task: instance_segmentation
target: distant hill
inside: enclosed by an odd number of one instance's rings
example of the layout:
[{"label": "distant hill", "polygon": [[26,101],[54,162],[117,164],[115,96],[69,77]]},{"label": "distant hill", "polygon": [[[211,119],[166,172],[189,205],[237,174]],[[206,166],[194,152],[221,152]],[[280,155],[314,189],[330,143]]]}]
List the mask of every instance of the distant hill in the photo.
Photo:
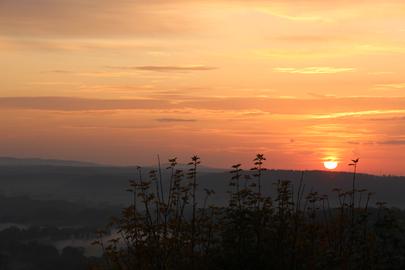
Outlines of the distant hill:
[{"label": "distant hill", "polygon": [[[202,172],[206,173],[207,172],[211,172],[220,173],[228,171],[229,169],[222,168],[218,168],[210,167],[202,165],[199,165],[199,171]],[[191,167],[190,166],[186,164],[185,164],[180,163],[176,165],[176,169],[187,170]],[[161,165],[162,170],[163,169],[165,169],[170,166],[169,165],[168,163],[165,163]],[[145,168],[152,168],[152,166],[149,166]]]},{"label": "distant hill", "polygon": [[95,163],[78,161],[66,160],[45,159],[37,158],[24,158],[4,157],[0,157],[0,166],[60,166],[83,167],[87,167],[102,166],[100,165]]},{"label": "distant hill", "polygon": [[[128,204],[132,197],[125,191],[128,186],[128,181],[138,178],[137,167],[123,167],[103,166],[91,163],[62,161],[30,160],[9,160],[2,158],[0,162],[0,193],[10,196],[21,195],[27,195],[31,197],[49,200],[65,200],[99,205],[103,203],[114,204]],[[405,177],[385,176],[379,176],[364,174],[358,174],[357,179],[358,188],[363,188],[375,193],[371,202],[384,201],[391,205],[405,209]],[[331,191],[335,188],[339,188],[350,191],[352,183],[352,174],[348,172],[304,171],[304,177],[305,193],[313,191],[328,195],[332,203],[337,199],[336,193]],[[215,194],[209,201],[222,204],[228,200],[230,174],[221,169],[201,168],[198,175],[198,196],[201,200],[205,197],[204,188],[215,190]],[[279,179],[292,181],[296,192],[301,175],[301,171],[283,170],[271,170],[264,173],[262,184],[262,189],[264,193],[275,196],[275,184]],[[166,169],[167,165],[162,164],[163,184],[168,186],[169,173]],[[148,177],[148,173],[151,167],[146,167],[141,170],[144,179]],[[184,164],[178,167],[186,168]]]},{"label": "distant hill", "polygon": [[9,223],[16,224],[42,226],[68,226],[72,227],[89,226],[95,228],[103,226],[109,222],[111,216],[115,216],[119,214],[121,209],[118,207],[114,207],[106,205],[100,205],[97,207],[89,207],[78,203],[62,201],[63,200],[35,200],[31,198],[22,196],[12,197],[7,197],[0,195],[0,232],[2,225]]},{"label": "distant hill", "polygon": [[[101,164],[97,163],[80,161],[70,160],[47,159],[39,158],[26,158],[4,157],[0,157],[0,166],[56,166],[79,167],[106,167],[129,168],[136,169],[136,166],[118,166]],[[199,168],[200,171],[207,172],[223,172],[227,169],[214,168],[201,165]],[[178,164],[177,169],[187,170],[190,167],[186,164]],[[167,168],[169,165],[168,163],[164,163],[160,165],[163,170]],[[144,169],[151,169],[153,166],[145,166]]]}]

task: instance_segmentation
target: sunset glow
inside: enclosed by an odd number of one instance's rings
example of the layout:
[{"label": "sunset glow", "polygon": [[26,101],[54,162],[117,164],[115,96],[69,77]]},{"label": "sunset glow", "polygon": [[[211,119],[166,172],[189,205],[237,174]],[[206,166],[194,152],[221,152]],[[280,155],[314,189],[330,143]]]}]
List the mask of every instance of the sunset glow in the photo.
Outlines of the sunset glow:
[{"label": "sunset glow", "polygon": [[158,153],[164,159],[176,156],[183,162],[194,154],[200,155],[205,166],[228,167],[238,161],[248,166],[256,153],[264,153],[268,158],[267,167],[285,169],[322,169],[321,160],[331,152],[342,161],[361,156],[360,171],[372,173],[405,174],[405,68],[405,2],[397,0],[373,1],[233,1],[226,0],[164,1],[22,0],[1,0],[0,5],[0,156],[35,157],[82,160],[113,164],[153,164]]}]

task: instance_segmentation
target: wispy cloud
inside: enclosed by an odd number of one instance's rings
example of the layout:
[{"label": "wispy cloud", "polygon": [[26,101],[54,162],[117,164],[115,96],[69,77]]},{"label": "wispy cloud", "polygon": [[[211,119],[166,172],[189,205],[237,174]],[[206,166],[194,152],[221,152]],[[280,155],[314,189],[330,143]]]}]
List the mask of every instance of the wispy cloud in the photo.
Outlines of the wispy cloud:
[{"label": "wispy cloud", "polygon": [[371,141],[366,141],[362,142],[358,141],[351,141],[347,142],[348,144],[357,145],[392,145],[396,146],[405,145],[405,139],[393,139],[391,140]]},{"label": "wispy cloud", "polygon": [[156,119],[156,121],[161,122],[171,123],[176,122],[194,122],[198,121],[195,119],[191,119],[177,118],[158,118],[160,119]]},{"label": "wispy cloud", "polygon": [[357,49],[358,50],[365,53],[385,54],[401,54],[405,53],[405,48],[394,43],[390,44],[377,44],[379,45],[373,44],[363,44],[358,46]]},{"label": "wispy cloud", "polygon": [[367,111],[345,112],[334,113],[321,115],[315,115],[311,118],[320,119],[324,119],[337,118],[348,117],[361,116],[374,115],[393,114],[401,114],[405,113],[405,110],[369,110]]},{"label": "wispy cloud", "polygon": [[381,75],[394,74],[394,72],[390,71],[372,71],[374,72],[370,72],[367,74],[374,75]]},{"label": "wispy cloud", "polygon": [[342,37],[327,35],[309,35],[311,34],[305,35],[300,34],[302,35],[296,34],[298,35],[283,35],[277,36],[274,38],[275,40],[287,43],[287,44],[292,42],[297,43],[322,43],[339,41],[343,40],[347,40]]},{"label": "wispy cloud", "polygon": [[273,69],[274,71],[283,73],[298,74],[333,74],[345,72],[352,72],[356,70],[355,68],[343,67],[329,67],[325,66],[327,67],[305,67],[301,68],[285,67],[278,67]]},{"label": "wispy cloud", "polygon": [[[334,97],[314,98],[305,99],[301,98],[276,98],[254,97],[247,98],[241,97],[233,97],[221,98],[198,96],[168,96],[162,95],[146,96],[141,97],[100,99],[94,98],[62,97],[0,97],[0,109],[25,109],[48,110],[71,111],[102,110],[145,110],[184,109],[190,109],[210,111],[229,111],[242,113],[259,111],[273,115],[277,114],[308,119],[322,119],[378,115],[387,115],[402,116],[405,112],[405,98],[394,97],[390,98],[355,97],[339,98]],[[159,93],[159,90],[150,90],[149,92]]]},{"label": "wispy cloud", "polygon": [[113,110],[136,109],[159,109],[170,108],[171,106],[170,102],[163,100],[141,99],[93,99],[69,97],[2,97],[0,100],[0,108],[7,109],[32,109],[39,110],[72,111],[101,110]]},{"label": "wispy cloud", "polygon": [[[25,34],[50,36],[48,35],[86,36],[126,36],[129,34],[152,35],[157,33],[167,35],[194,30],[193,20],[188,19],[188,14],[180,10],[175,4],[167,3],[169,1],[136,1],[118,0],[114,1],[104,0],[98,0],[96,5],[93,0],[50,0],[24,1],[2,0],[0,11],[0,29],[4,33],[11,35]],[[136,18],[137,23],[134,23],[134,18]]]},{"label": "wispy cloud", "polygon": [[118,77],[133,76],[134,72],[130,70],[126,70],[106,71],[79,71],[59,70],[50,70],[49,73],[59,74],[62,75],[66,74],[67,75],[81,76],[88,77]]},{"label": "wispy cloud", "polygon": [[111,66],[107,68],[122,70],[141,70],[145,71],[162,72],[181,72],[200,71],[206,71],[218,69],[215,67],[208,66],[202,65],[187,65],[183,66],[178,65],[174,66]]},{"label": "wispy cloud", "polygon": [[267,13],[273,16],[293,21],[310,22],[331,22],[331,20],[326,18],[323,18],[319,16],[309,16],[295,15],[291,15],[274,12],[269,11]]},{"label": "wispy cloud", "polygon": [[[90,38],[48,37],[40,37],[24,36],[20,37],[2,36],[0,34],[0,49],[14,51],[12,50],[26,51],[58,52],[64,51],[73,52],[83,52],[107,51],[122,50],[141,51],[145,53],[152,51],[159,51],[170,47],[166,45],[163,45],[161,41],[143,38],[137,39],[117,38],[113,39],[99,38]],[[2,30],[0,25],[0,32]]]},{"label": "wispy cloud", "polygon": [[379,144],[388,145],[405,145],[405,140],[401,139],[403,140],[389,140],[378,142]]},{"label": "wispy cloud", "polygon": [[70,74],[74,73],[74,72],[67,70],[50,70],[49,73],[64,74]]},{"label": "wispy cloud", "polygon": [[389,83],[387,84],[379,84],[375,85],[374,89],[391,89],[395,90],[400,89],[405,89],[405,83]]},{"label": "wispy cloud", "polygon": [[396,116],[392,117],[386,117],[376,118],[372,118],[366,119],[369,121],[381,122],[394,121],[399,121],[401,122],[405,120],[405,116]]},{"label": "wispy cloud", "polygon": [[270,8],[267,6],[263,6],[265,7],[259,7],[258,9],[259,11],[269,15],[272,16],[287,20],[301,22],[331,22],[334,21],[325,16],[321,16],[317,14],[293,14],[285,10],[279,9]]}]

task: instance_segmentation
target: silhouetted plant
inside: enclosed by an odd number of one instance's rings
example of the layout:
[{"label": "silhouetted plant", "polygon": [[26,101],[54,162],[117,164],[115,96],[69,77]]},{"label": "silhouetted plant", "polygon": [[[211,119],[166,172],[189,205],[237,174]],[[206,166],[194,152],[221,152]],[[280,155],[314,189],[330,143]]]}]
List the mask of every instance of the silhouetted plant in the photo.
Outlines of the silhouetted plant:
[{"label": "silhouetted plant", "polygon": [[138,179],[130,181],[131,205],[124,209],[120,218],[113,220],[108,229],[114,235],[108,241],[103,241],[106,231],[100,233],[100,239],[95,243],[102,247],[106,261],[105,268],[111,269],[238,269],[400,269],[405,265],[403,227],[397,220],[394,211],[380,204],[378,210],[370,208],[369,204],[372,193],[355,187],[358,159],[353,160],[353,187],[351,191],[335,190],[338,202],[337,206],[331,207],[328,196],[313,191],[305,192],[305,179],[302,173],[296,193],[291,181],[279,179],[274,185],[276,193],[274,199],[263,194],[262,183],[267,177],[264,166],[265,156],[259,153],[254,160],[254,167],[249,171],[243,171],[241,163],[232,166],[229,184],[229,203],[225,206],[214,206],[209,204],[209,197],[214,194],[213,190],[205,189],[204,197],[198,200],[198,168],[200,161],[199,156],[193,156],[186,172],[177,169],[177,158],[169,159],[168,174],[168,192],[163,194],[162,172],[151,170],[148,179],[144,179],[138,167]]}]

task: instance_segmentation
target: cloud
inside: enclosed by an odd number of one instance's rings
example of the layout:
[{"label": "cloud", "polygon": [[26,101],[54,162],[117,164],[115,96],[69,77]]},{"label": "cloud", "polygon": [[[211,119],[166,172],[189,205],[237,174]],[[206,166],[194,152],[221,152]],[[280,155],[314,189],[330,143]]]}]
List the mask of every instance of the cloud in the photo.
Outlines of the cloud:
[{"label": "cloud", "polygon": [[361,143],[357,141],[349,141],[346,143],[353,145],[360,145]]},{"label": "cloud", "polygon": [[371,71],[373,72],[368,72],[368,74],[373,75],[381,75],[394,74],[394,72],[392,71]]},{"label": "cloud", "polygon": [[342,37],[325,35],[282,35],[274,38],[275,40],[288,43],[294,42],[292,43],[297,43],[297,42],[301,44],[304,43],[324,43],[331,42],[340,41],[343,39]]},{"label": "cloud", "polygon": [[180,104],[192,108],[210,110],[228,110],[232,111],[251,110],[252,109],[270,113],[275,117],[276,114],[297,117],[301,119],[323,119],[351,117],[367,117],[375,115],[391,115],[405,114],[405,98],[361,97],[344,97],[338,98],[334,97],[316,98],[297,98],[293,99],[273,98],[256,97],[246,98],[206,98],[200,97]]},{"label": "cloud", "polygon": [[74,52],[85,52],[89,51],[93,52],[97,50],[107,51],[122,50],[127,50],[147,52],[152,51],[158,51],[171,48],[161,40],[141,38],[139,39],[117,38],[112,39],[98,38],[74,38],[66,36],[64,37],[48,37],[44,38],[39,35],[31,36],[20,36],[16,37],[6,36],[1,36],[2,29],[0,24],[0,49],[7,50],[16,50],[31,51],[33,50],[47,52],[59,52],[63,51]]},{"label": "cloud", "polygon": [[65,70],[52,70],[48,71],[49,73],[64,74],[70,74],[74,73],[73,71]]},{"label": "cloud", "polygon": [[114,66],[108,67],[112,69],[127,70],[141,70],[145,71],[164,72],[180,72],[201,71],[206,71],[218,69],[215,67],[213,67],[201,65],[188,65],[186,66],[133,66],[135,67],[130,66],[124,67]]},{"label": "cloud", "polygon": [[405,83],[392,83],[388,84],[376,84],[374,88],[375,89],[393,89],[391,90],[405,89]]},{"label": "cloud", "polygon": [[312,15],[293,14],[289,14],[285,11],[273,10],[267,7],[261,8],[259,8],[260,11],[266,14],[283,19],[300,22],[321,22],[323,23],[328,22],[332,22],[332,20],[326,16]]},{"label": "cloud", "polygon": [[36,36],[81,36],[87,38],[97,36],[127,36],[133,34],[148,36],[156,34],[168,35],[187,32],[195,30],[193,20],[189,19],[187,14],[174,4],[161,1],[138,1],[118,0],[114,1],[106,0],[18,0],[0,0],[0,34],[15,36],[27,35]]},{"label": "cloud", "polygon": [[308,95],[316,98],[333,98],[337,96],[329,94],[322,94],[311,92],[307,92]]},{"label": "cloud", "polygon": [[359,45],[357,49],[365,53],[382,54],[401,54],[405,53],[405,48],[402,46],[397,46],[399,45],[395,43],[389,44],[385,44],[381,43],[383,44],[365,44]]},{"label": "cloud", "polygon": [[403,109],[399,109],[401,110],[375,110],[361,111],[341,112],[328,114],[318,115],[314,115],[313,118],[318,119],[323,119],[338,118],[349,117],[364,116],[373,115],[392,114],[404,114],[405,110]]},{"label": "cloud", "polygon": [[156,119],[156,121],[161,122],[165,122],[169,123],[176,122],[195,122],[198,120],[194,119],[190,119],[176,118],[158,118],[160,119]]},{"label": "cloud", "polygon": [[246,98],[240,97],[217,98],[213,97],[190,96],[186,98],[161,96],[125,99],[103,99],[68,97],[54,97],[0,97],[0,109],[24,109],[47,110],[72,111],[101,110],[138,110],[187,109],[219,111],[246,112],[259,111],[264,113],[268,113],[274,116],[277,114],[308,119],[332,119],[348,117],[359,117],[379,115],[394,116],[402,117],[405,113],[405,98],[359,97],[333,98],[332,97],[303,99],[304,98],[277,98],[255,97]]},{"label": "cloud", "polygon": [[272,69],[277,72],[295,74],[333,74],[345,72],[352,72],[356,70],[355,68],[351,68],[325,67],[307,67],[301,68],[283,67],[280,67]]},{"label": "cloud", "polygon": [[78,76],[93,77],[119,77],[132,76],[135,74],[132,72],[129,71],[131,70],[125,71],[113,71],[115,72],[107,71],[85,71],[77,72],[79,71],[60,70],[51,70],[46,72],[57,74],[62,74]]},{"label": "cloud", "polygon": [[70,97],[2,97],[0,100],[0,108],[5,109],[26,109],[45,110],[68,111],[102,110],[139,109],[155,109],[172,108],[170,102],[163,100],[141,99],[93,99]]},{"label": "cloud", "polygon": [[348,144],[357,145],[395,145],[405,145],[405,140],[403,139],[399,139],[397,140],[392,140],[374,141],[368,141],[364,142],[352,141],[347,142]]},{"label": "cloud", "polygon": [[388,117],[376,118],[372,118],[366,119],[369,121],[383,122],[392,121],[403,121],[405,120],[405,116],[398,116],[396,117]]},{"label": "cloud", "polygon": [[383,141],[377,143],[384,145],[405,145],[405,140],[386,140],[388,141]]}]

